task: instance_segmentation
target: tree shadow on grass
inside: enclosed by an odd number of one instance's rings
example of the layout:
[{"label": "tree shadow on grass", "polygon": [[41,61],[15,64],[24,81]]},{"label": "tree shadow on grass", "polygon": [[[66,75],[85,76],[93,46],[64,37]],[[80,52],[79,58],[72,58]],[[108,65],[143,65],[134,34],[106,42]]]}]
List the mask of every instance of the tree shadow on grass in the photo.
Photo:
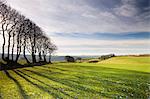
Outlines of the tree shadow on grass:
[{"label": "tree shadow on grass", "polygon": [[[98,90],[98,91],[91,88],[83,85],[84,84],[90,86],[94,86],[87,83],[91,83],[87,80],[90,79],[93,80],[99,84],[101,84],[98,82],[102,82],[104,84],[101,86],[110,92],[111,91],[125,94],[130,97],[130,93],[138,96],[133,96],[136,98],[143,97],[148,98],[145,93],[143,94],[139,91],[138,93],[139,88],[135,88],[139,86],[136,86],[137,82],[135,81],[140,81],[136,79],[138,78],[142,78],[140,82],[140,84],[143,80],[145,87],[145,78],[148,78],[148,74],[150,73],[139,72],[130,70],[126,70],[109,68],[93,66],[92,67],[86,66],[83,67],[87,69],[83,69],[88,71],[85,72],[86,74],[79,72],[82,75],[71,75],[80,78],[78,79],[73,79],[57,78],[51,75],[53,71],[50,70],[50,71],[47,69],[51,67],[49,67],[43,66],[47,68],[43,69],[45,68],[42,69],[42,73],[35,70],[23,69],[23,71],[17,70],[16,69],[15,74],[17,71],[18,75],[23,76],[24,79],[37,87],[42,90],[47,92],[51,94],[55,97],[57,97],[58,94],[54,93],[53,95],[47,88],[48,87],[55,90],[57,90],[61,92],[61,90],[54,88],[48,84],[47,84],[40,80],[30,75],[30,77],[28,74],[28,72],[32,73],[37,75],[48,79],[49,80],[65,85],[76,90],[72,90],[77,94],[80,92],[85,92],[88,94],[89,92],[94,94],[98,94],[105,97],[112,98],[109,93],[105,92],[101,92],[101,90]],[[28,77],[29,77],[41,83],[47,86],[47,87],[44,87],[40,85],[35,83],[28,79]],[[59,69],[57,70],[63,69],[64,72],[64,68],[54,67],[54,69]],[[71,72],[78,72],[76,71],[68,70],[66,71]],[[89,71],[90,69],[94,69],[93,68],[97,71]],[[87,74],[91,75],[91,77],[87,76],[83,76]],[[62,91],[63,94],[68,96],[70,95],[68,95]],[[121,81],[121,83],[118,83],[114,81]],[[99,71],[100,74],[98,74],[98,73],[97,69],[102,71]],[[125,88],[125,90],[124,91],[121,89]],[[142,91],[146,89],[144,88],[143,88]],[[96,76],[98,75],[101,75],[97,77]],[[45,72],[45,73],[43,72],[44,70]],[[112,70],[113,72],[113,73],[111,72]],[[40,69],[42,68],[37,68]],[[104,76],[102,75],[105,74]],[[117,95],[119,94],[114,94]],[[69,96],[72,97],[74,96]],[[43,67],[42,65],[41,67]],[[84,79],[88,79],[86,80]],[[47,72],[48,71],[50,72]],[[92,77],[93,76],[95,77]],[[133,77],[135,78],[132,78]],[[130,87],[132,88],[129,88]]]},{"label": "tree shadow on grass", "polygon": [[43,66],[39,67],[41,68],[34,67],[34,69],[45,71],[49,73],[50,74],[59,74],[63,75],[63,73],[54,71],[46,68],[43,68]]},{"label": "tree shadow on grass", "polygon": [[0,99],[2,99],[1,93],[0,95]]},{"label": "tree shadow on grass", "polygon": [[0,71],[5,70],[10,70],[20,68],[29,67],[33,67],[35,65],[29,64],[24,64],[24,65],[17,63],[5,63],[7,64],[1,63],[0,66]]},{"label": "tree shadow on grass", "polygon": [[[16,70],[16,72],[17,72],[24,75],[25,76],[26,76],[39,82],[53,89],[58,91],[58,90],[65,95],[70,97],[74,98],[74,97],[66,93],[61,90],[60,90],[57,88],[50,86],[52,85],[47,84],[44,82],[34,77],[30,76],[26,73],[23,72],[19,70]],[[72,90],[71,90],[69,91],[74,91]]]},{"label": "tree shadow on grass", "polygon": [[[40,89],[48,93],[49,94],[53,95],[53,97],[57,98],[61,98],[59,99],[63,98],[58,94],[57,94],[52,91],[48,90],[50,88],[54,90],[59,91],[65,95],[70,97],[73,98],[75,98],[70,95],[60,90],[49,85],[42,81],[28,75],[19,70],[15,70],[17,71],[13,70],[15,73],[24,79],[28,82]],[[47,86],[48,87],[44,87],[40,85],[33,82],[27,78],[28,77],[29,77]],[[48,89],[46,88],[49,87]],[[26,75],[27,77],[25,77]]]},{"label": "tree shadow on grass", "polygon": [[[92,93],[93,94],[99,94],[101,96],[108,97],[106,98],[111,98],[109,94],[107,93],[102,92],[102,90],[95,90],[89,87],[89,84],[87,87],[86,84],[82,84],[81,82],[83,81],[71,79],[65,79],[57,78],[49,76],[48,77],[49,74],[50,73],[45,73],[48,74],[48,75],[42,74],[38,72],[32,70],[24,69],[24,70],[32,73],[42,77],[46,78],[50,80],[64,85],[72,88],[76,90],[81,90],[79,91],[81,92],[77,91],[76,94],[80,94],[80,92]],[[105,88],[107,86],[106,84]],[[88,77],[87,80],[89,79]],[[76,77],[75,75],[74,77]]]},{"label": "tree shadow on grass", "polygon": [[4,63],[0,62],[0,71],[5,70],[11,70],[19,68],[32,67],[36,66],[40,66],[48,64],[52,64],[53,63],[42,62],[30,63],[22,64],[15,62],[12,61]]},{"label": "tree shadow on grass", "polygon": [[[118,93],[122,93],[125,95],[122,97],[126,98],[126,96],[133,97],[132,95],[134,94],[134,97],[139,98],[146,97],[144,98],[149,97],[145,94],[147,93],[143,93],[144,90],[148,90],[146,86],[146,84],[145,80],[148,76],[149,73],[146,73],[134,71],[124,70],[119,69],[115,69],[107,68],[109,69],[103,68],[101,69],[105,69],[104,70],[103,74],[105,74],[105,75],[101,75],[97,77],[96,78],[97,72],[93,75],[95,77],[90,76],[92,77],[85,76],[85,77],[82,78],[82,76],[84,76],[84,74],[78,75],[73,75],[71,76],[79,77],[79,79],[71,79],[57,78],[49,75],[49,73],[45,73],[45,74],[39,72],[33,71],[35,70],[23,69],[24,70],[30,72],[37,75],[48,79],[56,82],[59,83],[63,84],[72,88],[78,90],[86,92],[90,92],[94,94],[100,94],[100,95],[105,97],[112,98],[109,93],[110,92],[114,91]],[[97,82],[97,84],[101,85],[101,87],[105,88],[106,92],[101,92],[101,90],[97,91],[83,85],[94,86],[89,84],[92,82],[88,82],[88,79],[90,79],[96,82]],[[144,81],[145,83],[145,84],[141,86],[145,86],[145,87],[141,89],[142,88],[136,85],[139,83],[143,84]],[[109,73],[109,71],[116,71],[115,73]],[[139,81],[139,77],[142,78],[140,82],[137,83],[137,81]],[[118,96],[116,93],[115,96]],[[122,83],[118,83],[118,81],[120,82]],[[104,72],[107,71],[108,71],[108,72]],[[87,73],[89,73],[88,71]],[[138,79],[137,78],[138,75]],[[127,73],[124,73],[125,72]],[[128,77],[129,76],[131,77]]]},{"label": "tree shadow on grass", "polygon": [[[42,65],[43,68],[50,69],[56,69],[62,71],[69,71],[67,70],[55,67],[43,66]],[[59,65],[58,64],[58,66],[59,66]]]},{"label": "tree shadow on grass", "polygon": [[[78,83],[74,82],[74,81],[69,79],[69,80],[62,79],[56,78],[42,74],[38,72],[26,69],[23,70],[26,71],[27,71],[37,75],[48,79],[55,82],[62,84],[74,89],[86,92],[90,92],[94,94],[95,93],[96,94],[100,94],[100,91],[97,91],[87,87],[83,86]],[[77,94],[79,94],[78,92]]]},{"label": "tree shadow on grass", "polygon": [[4,70],[5,73],[7,77],[14,81],[17,86],[19,90],[19,91],[24,99],[27,99],[28,97],[22,87],[20,83],[14,78],[13,78],[7,70]]}]

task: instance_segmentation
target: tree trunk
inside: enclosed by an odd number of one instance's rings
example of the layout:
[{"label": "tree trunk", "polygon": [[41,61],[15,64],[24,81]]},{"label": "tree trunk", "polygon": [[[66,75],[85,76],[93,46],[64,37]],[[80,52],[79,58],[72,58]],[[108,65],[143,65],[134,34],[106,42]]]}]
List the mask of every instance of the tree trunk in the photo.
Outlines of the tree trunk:
[{"label": "tree trunk", "polygon": [[51,63],[51,53],[49,53],[49,63]]},{"label": "tree trunk", "polygon": [[16,64],[18,62],[21,51],[21,46],[19,47],[18,48],[16,59]]},{"label": "tree trunk", "polygon": [[10,55],[9,56],[10,48],[10,40],[11,36],[9,32],[8,36],[9,34],[8,43],[8,47],[7,58],[9,61],[9,57]]},{"label": "tree trunk", "polygon": [[46,60],[46,56],[43,50],[43,54],[44,62],[48,62]]},{"label": "tree trunk", "polygon": [[15,41],[14,37],[15,39],[15,34],[13,32],[13,40],[12,53],[11,55],[12,59],[13,62],[14,58],[14,53],[13,55],[14,52],[14,47],[15,43],[14,39]]},{"label": "tree trunk", "polygon": [[41,50],[39,53],[39,61],[43,61],[42,60]]},{"label": "tree trunk", "polygon": [[6,44],[5,39],[5,35],[4,24],[2,24],[2,28],[3,40],[2,53],[2,58],[5,62],[5,42]]},{"label": "tree trunk", "polygon": [[32,62],[35,63],[36,63],[36,58],[33,52],[32,53]]},{"label": "tree trunk", "polygon": [[28,60],[26,56],[25,49],[26,46],[24,46],[23,52],[24,58],[25,58],[27,63],[30,63],[30,61]]},{"label": "tree trunk", "polygon": [[15,62],[17,62],[19,58],[19,48],[17,44],[17,51],[16,58]]},{"label": "tree trunk", "polygon": [[26,46],[26,37],[25,35],[24,42],[24,47],[23,52],[24,58],[25,58],[27,63],[29,63],[31,62],[27,59],[25,50]]},{"label": "tree trunk", "polygon": [[32,46],[32,62],[35,63],[36,63],[36,59],[34,50],[34,46]]},{"label": "tree trunk", "polygon": [[46,60],[46,55],[44,55],[44,62],[48,62]]},{"label": "tree trunk", "polygon": [[19,58],[21,49],[20,47],[21,45],[20,44],[20,40],[21,42],[20,37],[18,33],[17,38],[17,53],[15,62],[17,62]]}]

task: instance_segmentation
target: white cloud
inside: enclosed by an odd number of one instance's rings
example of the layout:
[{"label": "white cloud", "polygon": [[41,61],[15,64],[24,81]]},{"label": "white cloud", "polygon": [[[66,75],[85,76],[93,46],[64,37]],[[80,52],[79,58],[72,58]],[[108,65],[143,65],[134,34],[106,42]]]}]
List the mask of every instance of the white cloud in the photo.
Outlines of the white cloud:
[{"label": "white cloud", "polygon": [[[112,12],[104,11],[104,9],[100,10],[95,8],[89,4],[87,4],[86,0],[79,1],[69,0],[20,0],[7,0],[10,5],[18,10],[34,21],[44,29],[47,33],[62,32],[66,33],[79,32],[85,33],[102,32],[107,32],[112,33],[112,32],[116,33],[125,32],[134,32],[145,31],[149,31],[147,24],[144,24],[144,22],[138,23],[127,22],[121,19]],[[125,16],[133,16],[136,12],[136,8],[133,8],[135,7],[130,5],[126,2],[124,2],[122,6],[117,8],[115,8],[116,13],[118,13]],[[135,20],[133,17],[133,21]],[[122,0],[125,1],[127,0]]]},{"label": "white cloud", "polygon": [[132,17],[136,15],[138,11],[137,10],[136,8],[131,5],[127,4],[123,5],[120,7],[115,8],[114,11],[115,11],[117,15],[119,15],[127,17]]},{"label": "white cloud", "polygon": [[150,45],[150,40],[147,39],[143,40],[101,40],[87,39],[70,38],[58,37],[53,37],[51,38],[55,40],[53,41],[59,45],[57,46],[70,46],[85,45],[91,45],[95,46],[93,45],[99,46],[106,45],[110,45],[115,46],[113,45],[124,46],[136,46],[140,45],[138,46],[144,45],[148,46],[150,49],[150,46],[147,45]]},{"label": "white cloud", "polygon": [[57,44],[58,48],[57,54],[62,55],[70,55],[68,54],[75,55],[82,55],[101,54],[99,55],[104,54],[114,53],[117,54],[131,54],[146,53],[150,53],[150,40],[96,40],[86,39],[70,38],[57,37],[53,37],[54,42]]}]

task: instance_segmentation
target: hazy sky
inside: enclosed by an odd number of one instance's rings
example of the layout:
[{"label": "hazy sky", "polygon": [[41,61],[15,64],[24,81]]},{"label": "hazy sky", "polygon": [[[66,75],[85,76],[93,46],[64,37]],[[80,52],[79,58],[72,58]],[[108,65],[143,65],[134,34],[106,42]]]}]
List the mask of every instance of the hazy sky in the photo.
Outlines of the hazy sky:
[{"label": "hazy sky", "polygon": [[7,0],[7,4],[14,8],[20,12],[24,15],[32,20],[44,30],[50,37],[57,46],[58,46],[57,55],[98,55],[111,53],[120,54],[129,54],[146,53],[150,53],[150,5],[150,0]]}]

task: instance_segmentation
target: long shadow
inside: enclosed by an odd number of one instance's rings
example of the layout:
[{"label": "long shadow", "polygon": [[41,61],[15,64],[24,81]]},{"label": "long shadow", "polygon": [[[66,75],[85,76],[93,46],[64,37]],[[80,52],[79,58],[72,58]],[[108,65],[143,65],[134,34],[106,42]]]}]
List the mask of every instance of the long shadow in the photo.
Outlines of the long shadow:
[{"label": "long shadow", "polygon": [[[17,72],[22,74],[37,81],[53,89],[58,91],[58,90],[65,95],[70,97],[73,98],[74,98],[74,97],[64,92],[63,91],[53,87],[38,79],[34,77],[30,76],[27,74],[19,70],[14,71],[17,73]],[[69,90],[72,91],[74,90]]]},{"label": "long shadow", "polygon": [[[128,79],[127,79],[124,77],[133,78],[133,76],[135,76],[139,77],[139,76],[148,80],[149,76],[148,75],[149,73],[134,71],[128,70],[116,69],[112,68],[98,67],[102,69],[103,70],[99,72],[108,71],[106,72],[103,72],[108,75],[109,73],[109,78],[117,79],[120,80],[124,81],[124,84],[127,85],[126,83]],[[62,70],[64,71],[64,69],[56,67],[56,69],[54,66],[55,69]],[[111,70],[112,71],[117,71],[115,74],[110,72],[107,72],[110,71]],[[93,78],[93,80],[101,81],[101,79],[97,79]],[[51,67],[43,66],[40,67],[50,68],[51,70]],[[96,72],[92,71],[90,71],[94,73],[92,74],[97,74],[97,70]],[[91,68],[89,68],[90,70],[92,67],[94,67],[92,68],[97,68],[97,67],[96,65],[96,67],[94,66],[95,67],[92,66]],[[79,76],[74,76],[79,78],[81,77]],[[79,72],[80,73],[79,71],[75,71],[75,72]],[[89,72],[86,73],[89,74]],[[107,78],[107,76],[104,77]],[[132,74],[135,73],[134,75]],[[109,82],[108,79],[107,81]],[[84,67],[86,67],[85,65]],[[67,71],[69,71],[68,69]],[[142,75],[143,74],[145,75]]]},{"label": "long shadow", "polygon": [[56,69],[62,71],[70,71],[68,70],[67,70],[55,67],[43,66],[40,67],[46,68],[50,69],[48,68],[52,69]]},{"label": "long shadow", "polygon": [[24,65],[17,63],[5,63],[7,64],[1,63],[0,66],[0,71],[5,70],[11,70],[19,68],[31,67],[35,66],[31,64],[24,64]]},{"label": "long shadow", "polygon": [[[105,83],[107,85],[108,83],[111,83],[111,84],[116,84],[116,82],[105,79],[100,79],[96,77],[82,77],[78,75],[71,75],[73,76],[80,79],[90,79],[96,81],[96,82],[107,82]],[[117,79],[118,77],[116,77],[116,75],[118,75],[118,74],[111,74],[110,77],[114,79]],[[124,84],[124,85],[127,85],[126,81],[127,79],[121,79],[122,81],[125,81],[123,82],[119,85]],[[70,78],[69,81],[75,82],[77,83],[80,84],[80,81],[77,80],[71,80]],[[40,68],[41,69],[45,71],[49,71],[49,69],[42,69],[42,68]],[[49,68],[50,68],[45,66],[44,67]],[[58,68],[58,70],[61,70]],[[50,72],[53,72],[50,70]],[[107,78],[106,76],[105,78]],[[57,68],[54,68],[57,69]],[[106,73],[109,74],[109,73]],[[121,78],[119,77],[119,78]],[[43,66],[42,66],[43,67]],[[38,69],[39,69],[39,68]],[[54,72],[55,73],[55,72]],[[119,75],[120,75],[120,74]],[[124,75],[123,76],[124,76]],[[114,76],[115,76],[115,77]],[[120,80],[120,79],[119,79]],[[129,85],[128,86],[129,86]]]},{"label": "long shadow", "polygon": [[[54,96],[52,97],[59,98],[61,99],[62,97],[55,93],[47,89],[47,88],[33,82],[26,77],[19,73],[20,71],[18,72],[14,70],[13,70],[16,74],[23,78],[28,82],[40,89],[52,95]],[[33,79],[38,81],[47,86],[50,87],[55,90],[59,90],[56,88],[52,87],[47,84],[44,83],[46,82],[43,82],[32,77],[27,75],[28,74],[26,74],[22,72],[20,73],[22,73],[27,76]],[[65,93],[61,91],[62,93],[66,95],[72,97],[66,93]]]},{"label": "long shadow", "polygon": [[8,62],[4,63],[0,62],[0,71],[5,70],[11,70],[19,68],[31,67],[36,66],[40,66],[48,64],[52,64],[53,63],[42,62],[32,63],[26,64],[22,64],[14,62]]},{"label": "long shadow", "polygon": [[[87,71],[88,70],[91,70],[91,68],[97,68],[101,69],[101,71],[88,71],[87,74],[89,74],[89,72],[92,72],[93,74],[97,74],[97,72],[103,72],[104,70],[104,74],[108,74],[107,75],[109,74],[109,78],[112,77],[114,79],[122,80],[126,82],[128,79],[124,78],[127,77],[132,79],[133,77],[137,78],[135,77],[140,77],[144,78],[148,80],[149,76],[148,76],[150,73],[142,72],[135,71],[129,70],[117,69],[113,68],[99,67],[95,66],[89,67],[90,66],[85,66],[83,67],[88,67]],[[54,66],[55,69],[62,70],[64,71],[64,69],[56,67],[56,69]],[[108,71],[116,71],[116,73],[112,73]],[[50,68],[51,70],[51,67],[44,66],[40,66],[43,67]],[[73,72],[77,72],[81,73],[82,72],[76,71]],[[97,80],[95,78],[92,80]],[[107,78],[107,76],[104,77]],[[72,70],[67,70],[70,71]],[[44,70],[43,68],[42,70]]]},{"label": "long shadow", "polygon": [[2,99],[1,93],[0,95],[0,99]]},{"label": "long shadow", "polygon": [[44,68],[40,68],[42,67],[44,67],[42,66],[39,68],[34,67],[34,69],[35,69],[39,70],[37,69],[49,72],[51,74],[62,74],[63,76],[63,73],[59,72],[53,72],[52,70]]},{"label": "long shadow", "polygon": [[7,77],[14,81],[17,86],[19,90],[19,91],[24,99],[28,99],[29,98],[26,94],[21,85],[16,79],[11,76],[7,70],[4,70],[5,73]]},{"label": "long shadow", "polygon": [[31,70],[23,69],[26,71],[33,73],[37,75],[48,79],[52,81],[57,82],[70,87],[81,91],[91,92],[96,94],[100,94],[100,92],[95,90],[91,89],[90,88],[79,85],[79,83],[77,83],[74,81],[69,79],[68,81],[63,79],[59,79],[52,77],[42,74],[41,74],[38,72],[36,72]]},{"label": "long shadow", "polygon": [[[100,92],[102,91],[97,91],[87,87],[80,85],[80,81],[78,81],[70,79],[64,79],[56,78],[43,74],[40,73],[32,70],[25,69],[23,70],[28,71],[42,77],[44,77],[50,80],[60,83],[75,89],[83,91],[90,92],[97,94],[101,94],[102,96],[109,97],[109,94],[105,93]],[[105,80],[99,80],[99,78],[93,78],[93,80],[96,80],[98,82],[105,82],[103,86],[102,84],[103,88],[107,88],[108,88],[108,90],[110,89],[118,92],[122,92],[122,89],[117,89],[122,87],[118,87],[117,88],[118,83],[116,86],[116,83],[114,82],[112,82],[108,80],[104,79]],[[133,93],[138,94],[140,94],[144,96],[146,95],[141,93],[136,90],[133,90],[132,89]],[[133,85],[129,83],[129,84],[130,85],[126,84],[123,86],[127,86],[131,87],[130,86],[132,87]],[[125,78],[125,80],[121,79],[118,79],[122,81],[122,80],[125,81],[121,84],[119,85],[125,84],[123,83],[127,82]],[[124,93],[126,92],[123,92],[124,94],[129,95],[129,94],[128,92]],[[110,86],[115,86],[117,87],[115,88],[116,89],[111,89],[114,88]],[[131,90],[127,89],[125,90],[129,91]],[[107,83],[109,86],[107,87]],[[134,80],[133,84],[135,82]],[[113,84],[115,83],[115,85]]]}]

